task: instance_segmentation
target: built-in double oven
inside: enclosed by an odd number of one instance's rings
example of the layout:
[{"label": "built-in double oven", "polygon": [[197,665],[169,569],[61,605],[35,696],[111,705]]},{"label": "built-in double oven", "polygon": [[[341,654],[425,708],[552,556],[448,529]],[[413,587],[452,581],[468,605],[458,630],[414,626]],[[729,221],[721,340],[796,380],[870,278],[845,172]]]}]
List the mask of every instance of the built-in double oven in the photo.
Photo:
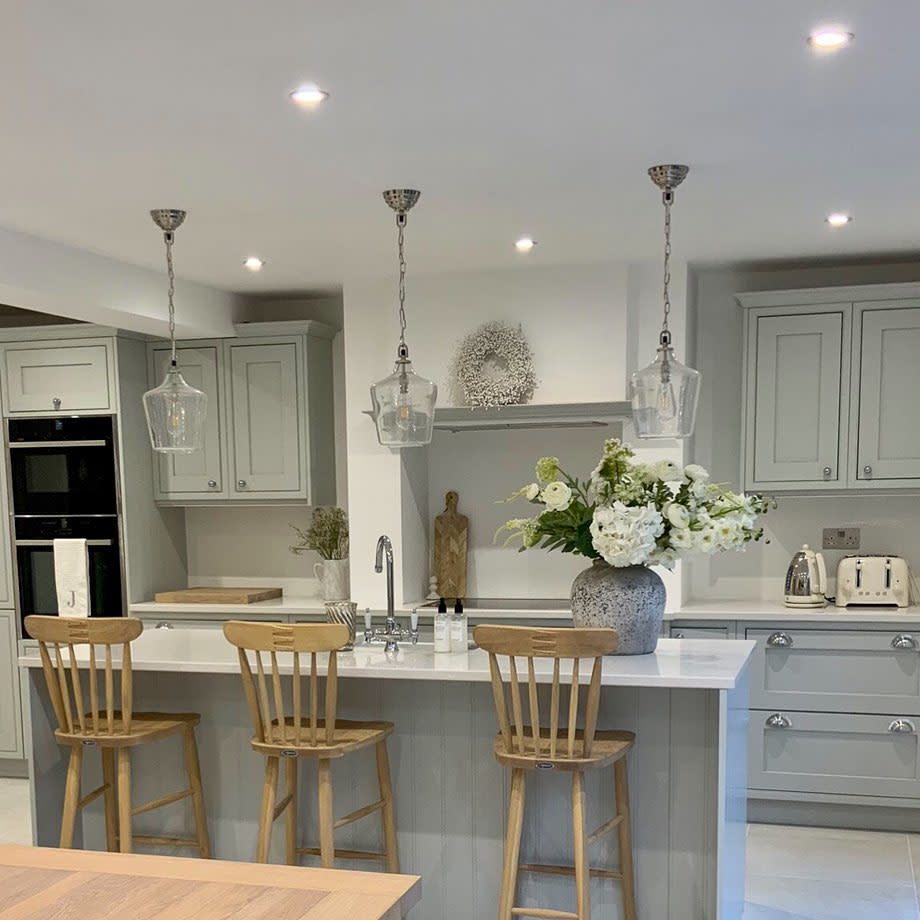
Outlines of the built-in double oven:
[{"label": "built-in double oven", "polygon": [[111,416],[10,419],[8,423],[9,466],[18,609],[22,618],[30,614],[56,615],[58,611],[54,572],[54,540],[61,538],[86,538],[89,567],[89,603],[91,616],[118,616],[124,613],[123,564],[115,421]]}]

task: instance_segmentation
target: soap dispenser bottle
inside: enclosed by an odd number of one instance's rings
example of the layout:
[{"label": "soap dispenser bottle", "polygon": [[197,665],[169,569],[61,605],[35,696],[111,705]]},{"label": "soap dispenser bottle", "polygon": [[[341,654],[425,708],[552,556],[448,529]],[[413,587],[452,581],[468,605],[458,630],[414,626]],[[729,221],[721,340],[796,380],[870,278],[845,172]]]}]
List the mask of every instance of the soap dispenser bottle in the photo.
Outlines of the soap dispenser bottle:
[{"label": "soap dispenser bottle", "polygon": [[467,627],[468,623],[466,614],[463,607],[462,599],[457,598],[450,621],[450,644],[452,653],[463,652],[467,652],[468,648]]},{"label": "soap dispenser bottle", "polygon": [[448,614],[445,598],[441,597],[437,609],[434,619],[434,650],[436,653],[451,652],[450,624],[450,617]]}]

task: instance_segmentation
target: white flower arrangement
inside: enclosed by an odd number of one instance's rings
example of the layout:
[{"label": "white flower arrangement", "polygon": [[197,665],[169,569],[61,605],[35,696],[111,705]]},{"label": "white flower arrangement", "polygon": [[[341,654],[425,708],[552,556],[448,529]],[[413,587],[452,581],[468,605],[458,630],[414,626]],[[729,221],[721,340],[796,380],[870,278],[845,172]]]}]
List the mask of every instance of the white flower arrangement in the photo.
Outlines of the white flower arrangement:
[{"label": "white flower arrangement", "polygon": [[506,533],[505,546],[520,537],[521,550],[538,546],[605,560],[610,566],[660,565],[670,569],[682,555],[692,552],[714,553],[730,550],[743,550],[747,542],[759,540],[763,532],[757,525],[758,515],[766,513],[771,503],[761,496],[733,492],[709,481],[709,473],[696,463],[683,467],[667,459],[653,463],[637,462],[633,451],[617,439],[606,440],[602,458],[584,483],[564,472],[555,457],[542,457],[536,465],[536,481],[516,492],[507,501],[523,498],[541,509],[534,517],[510,520],[495,535]]}]

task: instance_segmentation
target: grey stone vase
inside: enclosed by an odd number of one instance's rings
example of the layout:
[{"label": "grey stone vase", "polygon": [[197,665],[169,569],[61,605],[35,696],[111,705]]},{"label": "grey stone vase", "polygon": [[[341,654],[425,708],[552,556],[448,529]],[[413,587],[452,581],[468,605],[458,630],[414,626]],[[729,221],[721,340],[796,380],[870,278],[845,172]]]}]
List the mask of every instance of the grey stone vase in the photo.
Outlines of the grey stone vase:
[{"label": "grey stone vase", "polygon": [[574,625],[578,627],[605,627],[615,629],[619,635],[620,644],[616,654],[625,655],[649,654],[655,651],[661,628],[666,600],[666,588],[658,574],[645,566],[613,567],[601,559],[596,559],[591,567],[581,572],[574,580],[571,593],[571,603]]}]

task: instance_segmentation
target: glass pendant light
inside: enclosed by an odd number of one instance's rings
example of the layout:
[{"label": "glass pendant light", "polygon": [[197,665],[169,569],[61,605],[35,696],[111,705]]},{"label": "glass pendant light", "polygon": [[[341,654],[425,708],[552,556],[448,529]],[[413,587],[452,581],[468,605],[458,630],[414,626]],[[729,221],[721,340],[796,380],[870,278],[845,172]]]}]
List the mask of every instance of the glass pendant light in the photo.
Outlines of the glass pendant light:
[{"label": "glass pendant light", "polygon": [[671,306],[669,296],[671,241],[671,208],[674,198],[674,189],[686,178],[689,168],[683,165],[659,165],[649,169],[649,177],[661,189],[665,212],[664,231],[665,240],[663,286],[664,314],[656,357],[652,364],[632,374],[632,411],[637,436],[642,439],[665,439],[686,438],[692,436],[699,394],[700,372],[678,362],[673,351],[669,322]]},{"label": "glass pendant light", "polygon": [[187,212],[174,209],[158,209],[150,212],[152,218],[164,234],[168,280],[168,305],[171,360],[163,382],[157,387],[143,394],[143,402],[152,449],[161,453],[190,453],[201,448],[207,405],[207,394],[187,384],[178,368],[176,347],[174,295],[175,287],[172,252],[175,231],[184,221]]},{"label": "glass pendant light", "polygon": [[405,286],[406,263],[404,256],[404,234],[408,212],[418,200],[421,192],[409,189],[395,189],[383,192],[384,201],[395,211],[398,231],[399,279],[398,288],[400,333],[394,373],[371,386],[371,397],[378,438],[381,445],[396,448],[423,446],[429,444],[432,438],[437,385],[413,372],[406,341]]}]

